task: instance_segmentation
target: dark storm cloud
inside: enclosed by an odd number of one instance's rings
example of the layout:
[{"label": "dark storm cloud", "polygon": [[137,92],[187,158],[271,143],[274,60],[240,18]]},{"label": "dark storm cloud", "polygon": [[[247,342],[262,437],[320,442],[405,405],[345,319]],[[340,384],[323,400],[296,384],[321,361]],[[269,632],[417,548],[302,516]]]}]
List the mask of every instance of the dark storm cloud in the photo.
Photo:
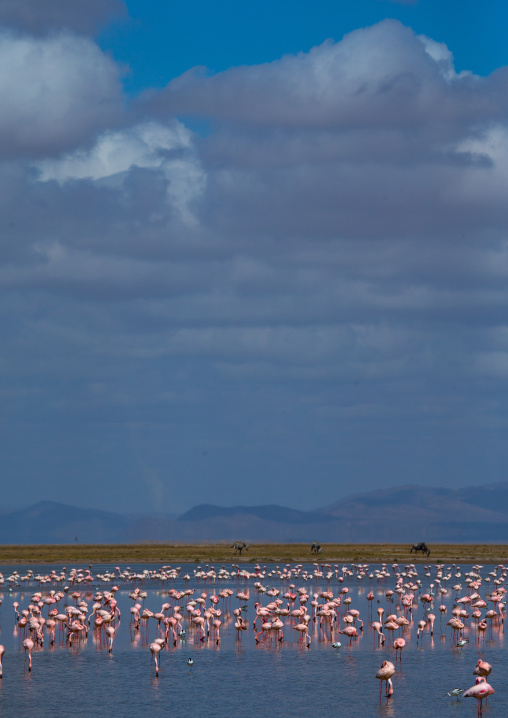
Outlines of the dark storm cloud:
[{"label": "dark storm cloud", "polygon": [[62,28],[67,28],[80,32],[92,32],[112,18],[126,14],[126,8],[123,0],[0,0],[0,24],[19,29],[34,34],[42,34],[50,30]]},{"label": "dark storm cloud", "polygon": [[[88,39],[75,47],[69,34],[39,39],[4,36],[0,51],[17,60],[0,80],[4,111],[0,120],[0,144],[5,158],[0,167],[0,321],[4,328],[0,365],[4,378],[3,422],[49,421],[58,435],[83,459],[83,481],[92,473],[100,484],[113,459],[90,455],[86,446],[100,444],[99,425],[113,433],[116,456],[126,457],[121,481],[135,493],[138,471],[157,470],[170,488],[167,465],[175,477],[192,476],[202,501],[229,502],[239,473],[248,477],[235,502],[271,500],[273,484],[292,486],[296,503],[306,501],[309,475],[333,500],[337,468],[365,486],[377,483],[380,465],[393,483],[422,479],[446,480],[454,448],[466,437],[472,453],[464,469],[474,481],[490,427],[504,427],[507,416],[497,382],[508,373],[508,344],[506,322],[508,260],[506,198],[508,186],[508,128],[505,69],[487,78],[456,72],[448,49],[393,22],[384,22],[303,54],[257,67],[235,68],[215,76],[191,72],[135,102],[129,114],[124,113],[116,66]],[[181,118],[192,114],[211,121],[209,134],[194,136]],[[203,445],[214,447],[220,458],[212,469],[197,462]],[[78,422],[85,442],[79,451],[69,433]],[[74,465],[69,454],[60,473]],[[494,465],[487,479],[499,478]]]}]

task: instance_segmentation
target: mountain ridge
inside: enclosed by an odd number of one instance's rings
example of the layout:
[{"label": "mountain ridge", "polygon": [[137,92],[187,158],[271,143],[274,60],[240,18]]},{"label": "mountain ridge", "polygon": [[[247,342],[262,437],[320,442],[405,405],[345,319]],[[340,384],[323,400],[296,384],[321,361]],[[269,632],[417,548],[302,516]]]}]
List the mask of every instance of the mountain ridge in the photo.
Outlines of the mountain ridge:
[{"label": "mountain ridge", "polygon": [[223,507],[210,504],[199,504],[176,517],[162,512],[163,506],[157,514],[126,514],[65,504],[45,499],[26,508],[0,513],[0,544],[91,543],[114,543],[151,541],[172,542],[225,541],[296,542],[317,540],[321,542],[412,542],[421,540],[439,542],[508,542],[508,481],[479,486],[470,486],[454,489],[408,484],[348,495],[322,508],[303,510],[273,504]]}]

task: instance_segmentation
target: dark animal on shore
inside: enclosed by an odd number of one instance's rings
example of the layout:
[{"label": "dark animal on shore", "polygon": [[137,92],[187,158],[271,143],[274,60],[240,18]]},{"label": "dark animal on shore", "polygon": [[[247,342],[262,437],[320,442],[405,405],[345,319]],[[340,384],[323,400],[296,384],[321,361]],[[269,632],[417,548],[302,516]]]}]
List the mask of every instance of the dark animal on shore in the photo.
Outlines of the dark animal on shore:
[{"label": "dark animal on shore", "polygon": [[413,550],[416,554],[420,551],[428,556],[430,556],[430,550],[425,543],[426,542],[422,542],[418,544],[414,544],[411,548],[410,553],[413,553]]},{"label": "dark animal on shore", "polygon": [[247,552],[249,549],[249,545],[248,545],[243,542],[236,541],[232,546],[233,549],[241,555],[244,548]]},{"label": "dark animal on shore", "polygon": [[321,547],[318,543],[314,541],[311,546],[311,553],[314,554],[318,554],[322,552],[322,548]]}]

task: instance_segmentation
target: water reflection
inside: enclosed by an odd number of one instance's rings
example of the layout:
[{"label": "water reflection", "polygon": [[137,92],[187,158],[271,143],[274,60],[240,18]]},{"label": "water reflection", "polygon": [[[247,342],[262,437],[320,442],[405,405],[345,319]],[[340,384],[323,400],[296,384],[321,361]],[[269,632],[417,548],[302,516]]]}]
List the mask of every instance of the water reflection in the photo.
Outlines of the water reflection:
[{"label": "water reflection", "polygon": [[[497,690],[485,712],[491,718],[508,715],[508,679],[500,669],[504,661],[504,624],[501,610],[490,616],[482,633],[470,603],[457,600],[477,593],[486,605],[480,612],[485,617],[494,585],[484,581],[474,590],[464,580],[471,567],[454,568],[450,583],[462,580],[461,590],[454,590],[438,577],[435,566],[413,577],[408,569],[399,584],[394,570],[382,578],[368,577],[349,567],[351,574],[334,567],[311,573],[284,577],[268,565],[265,577],[244,579],[241,575],[225,582],[195,578],[196,566],[185,566],[179,577],[167,582],[146,576],[136,580],[94,581],[93,586],[71,586],[57,605],[65,620],[56,625],[53,646],[44,627],[44,644],[34,646],[32,674],[25,669],[22,641],[30,634],[28,625],[18,625],[15,608],[36,617],[37,593],[58,592],[60,584],[43,586],[33,581],[6,594],[0,613],[2,640],[6,644],[5,677],[0,683],[0,707],[6,715],[29,716],[54,716],[54,685],[73,686],[73,697],[61,690],[58,713],[64,715],[93,698],[93,716],[119,714],[128,718],[150,710],[150,717],[166,715],[169,699],[173,716],[238,714],[239,705],[245,718],[260,714],[304,716],[333,711],[355,718],[371,715],[423,717],[456,715],[456,701],[444,698],[445,693],[458,685],[467,688],[475,682],[472,672],[478,658],[485,657],[494,666],[491,681]],[[122,618],[114,617],[114,645],[110,652],[104,626],[95,624],[100,612],[92,610],[95,602],[111,611],[112,603],[104,604],[104,594],[116,583],[119,589],[113,594]],[[393,698],[379,701],[376,674],[384,659],[396,664]],[[77,609],[85,602],[87,609],[86,629],[68,637],[68,609]],[[160,652],[159,678],[150,667],[150,643],[167,638]],[[277,605],[268,621],[260,616],[253,631],[256,606]],[[161,612],[167,619],[180,615],[169,632],[154,616]],[[283,622],[284,641],[269,625],[275,615]],[[474,715],[476,705],[458,703],[464,715]],[[309,648],[304,633],[294,628],[307,620]],[[464,625],[456,630],[447,623],[453,616]],[[47,619],[51,605],[42,604],[41,615]],[[337,632],[354,627],[357,636]],[[394,648],[399,637],[405,640],[402,650]],[[384,641],[372,625],[379,621]],[[138,604],[139,621],[130,611]],[[106,573],[111,567],[97,567],[97,573]],[[195,660],[192,669],[186,663],[190,655]],[[226,587],[233,589],[230,595],[220,595]],[[338,641],[343,645],[338,651],[331,646]],[[132,567],[141,574],[147,567]],[[460,639],[470,641],[459,648]],[[190,600],[197,602],[187,611]]]}]

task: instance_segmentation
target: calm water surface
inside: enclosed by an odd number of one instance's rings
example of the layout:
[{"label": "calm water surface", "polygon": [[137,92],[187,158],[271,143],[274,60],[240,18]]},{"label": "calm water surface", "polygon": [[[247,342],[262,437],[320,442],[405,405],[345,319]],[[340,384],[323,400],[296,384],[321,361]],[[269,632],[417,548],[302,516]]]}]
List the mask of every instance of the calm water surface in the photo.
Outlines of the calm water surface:
[{"label": "calm water surface", "polygon": [[[297,588],[304,585],[310,595],[329,589],[335,596],[346,586],[352,599],[350,608],[358,608],[366,626],[350,647],[346,636],[333,635],[343,644],[339,651],[332,648],[329,632],[321,632],[316,621],[310,624],[311,646],[307,650],[299,640],[299,634],[286,626],[284,643],[263,641],[256,645],[252,628],[255,600],[267,604],[271,599],[256,592],[253,580],[205,581],[194,578],[195,565],[182,565],[181,576],[162,585],[160,581],[95,583],[85,588],[68,584],[39,586],[34,582],[21,583],[10,590],[4,583],[0,613],[1,643],[5,646],[4,677],[0,684],[0,715],[54,717],[69,715],[98,716],[203,716],[309,716],[326,715],[431,718],[435,716],[477,716],[477,702],[473,699],[456,701],[443,695],[455,687],[467,689],[474,684],[473,670],[479,657],[494,665],[489,681],[497,692],[483,705],[484,718],[508,717],[508,664],[502,623],[485,633],[485,643],[476,641],[476,629],[466,628],[463,635],[471,642],[459,650],[447,627],[456,594],[451,588],[459,579],[447,581],[448,595],[434,600],[433,612],[436,616],[433,638],[426,629],[421,646],[416,643],[417,622],[424,617],[424,609],[416,594],[412,624],[401,634],[407,642],[394,678],[394,697],[379,701],[376,673],[385,659],[395,662],[395,651],[388,641],[380,647],[369,620],[368,591],[374,591],[373,611],[383,606],[385,619],[389,613],[403,614],[396,601],[390,603],[384,594],[395,587],[395,576],[382,580],[346,576],[343,583],[316,577],[304,582],[299,576],[290,580]],[[19,610],[26,608],[35,589],[43,593],[70,585],[68,594],[57,606],[61,613],[66,604],[73,606],[72,591],[79,590],[91,609],[95,590],[109,590],[113,584],[120,585],[116,595],[121,613],[112,653],[108,653],[104,636],[90,629],[87,639],[70,646],[57,627],[55,646],[50,646],[46,632],[44,648],[34,647],[32,673],[28,672],[21,640],[28,635],[16,627],[13,601],[19,601]],[[159,678],[155,677],[148,646],[158,635],[156,622],[150,619],[142,630],[133,630],[129,610],[134,602],[127,594],[137,585],[148,594],[143,605],[156,613],[168,599],[168,588],[195,589],[194,599],[204,592],[209,596],[228,586],[234,590],[229,609],[223,609],[220,646],[211,639],[201,642],[189,628],[185,640],[162,648]],[[238,642],[231,610],[246,605],[249,628]],[[290,581],[268,576],[258,579],[266,588],[281,588],[281,595],[289,590]],[[435,579],[435,567],[427,578],[423,566],[416,566],[424,594]],[[483,597],[495,587],[484,580],[478,593]],[[23,575],[25,567],[0,567],[6,579],[15,568]],[[34,573],[45,574],[58,567],[34,566]],[[250,592],[249,602],[236,599],[237,590]],[[93,575],[112,570],[113,566],[93,566]],[[160,569],[160,566],[131,566],[132,570]],[[448,606],[440,626],[439,604]],[[459,596],[467,595],[466,585],[462,576]],[[481,570],[483,580],[493,567],[484,566]],[[192,669],[187,666],[189,656],[195,661]],[[182,580],[185,573],[191,575],[191,581]],[[471,570],[471,566],[461,566],[462,572]],[[305,567],[310,573],[315,569],[311,564]],[[188,600],[178,601],[183,608]],[[251,563],[244,568],[254,571]]]}]

